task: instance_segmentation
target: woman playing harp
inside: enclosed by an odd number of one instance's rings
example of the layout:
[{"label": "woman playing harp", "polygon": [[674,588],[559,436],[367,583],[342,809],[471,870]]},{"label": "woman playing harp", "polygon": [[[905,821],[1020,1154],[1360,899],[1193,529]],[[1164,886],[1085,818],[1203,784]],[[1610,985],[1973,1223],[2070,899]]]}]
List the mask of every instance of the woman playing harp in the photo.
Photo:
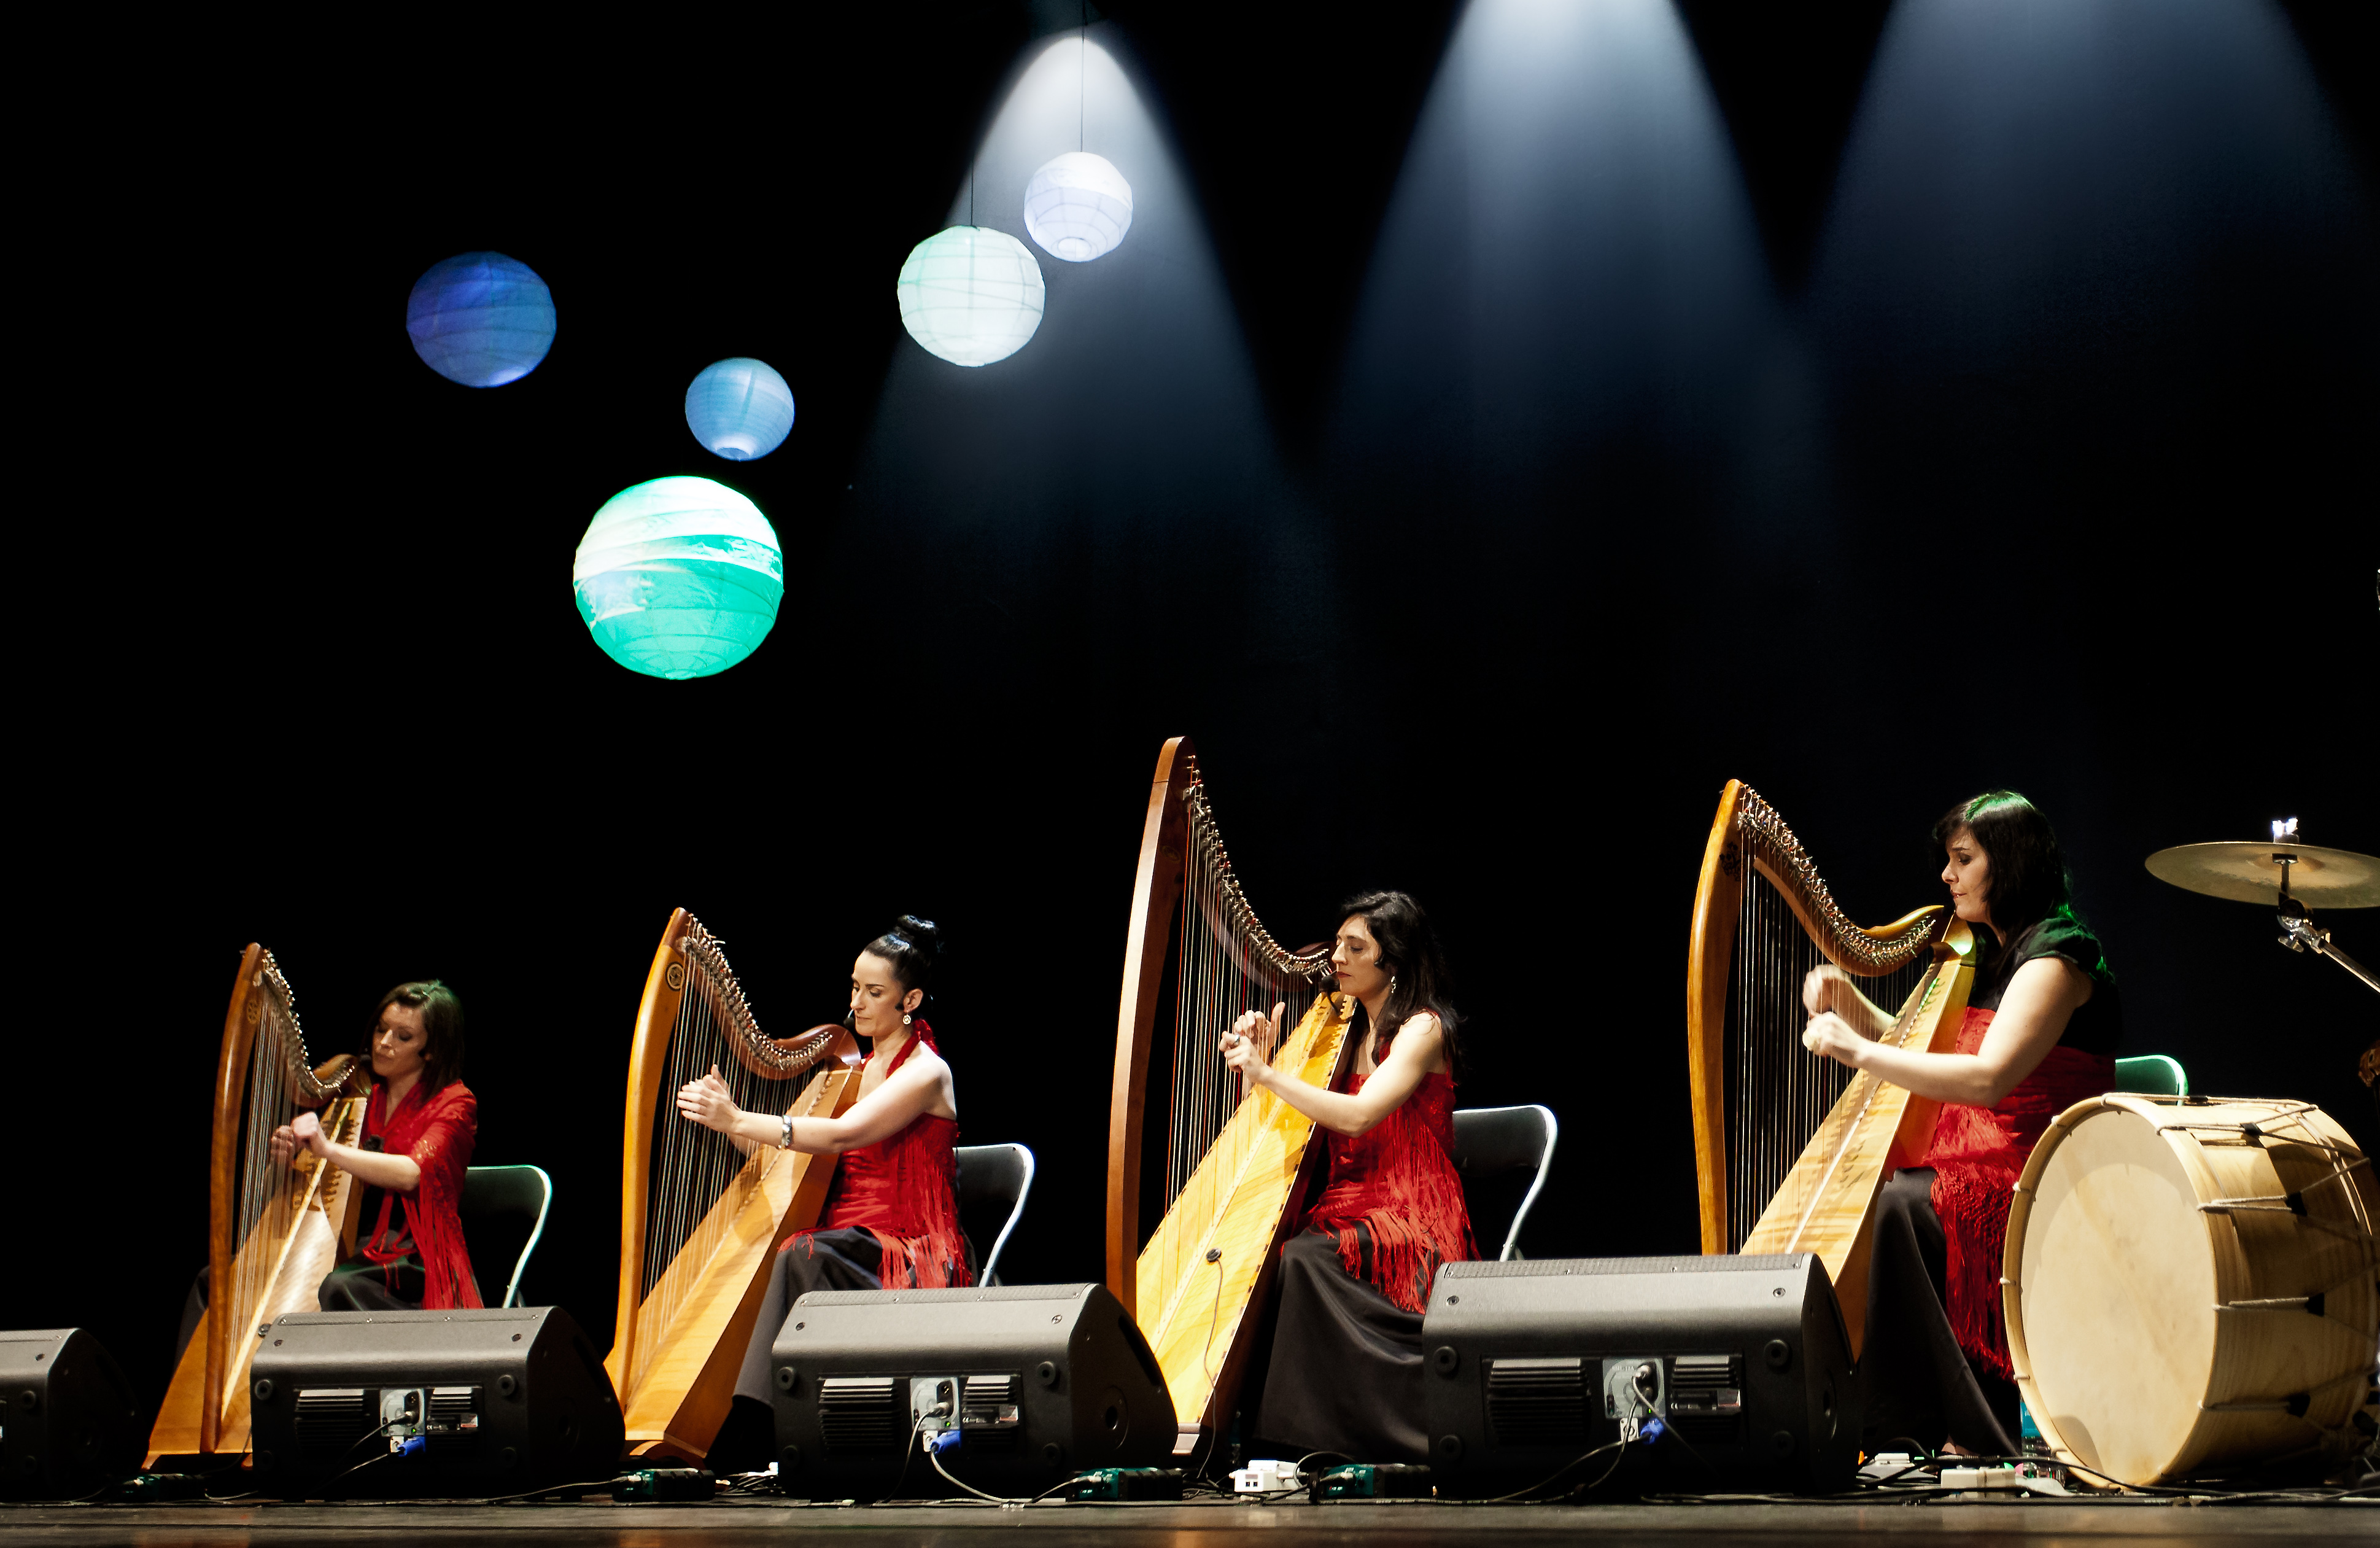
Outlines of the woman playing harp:
[{"label": "woman playing harp", "polygon": [[1810,1051],[1941,1103],[1928,1149],[1885,1187],[1878,1199],[1862,1366],[1868,1386],[1866,1430],[1870,1446],[1902,1437],[1995,1456],[2016,1455],[2017,1402],[1998,1285],[2011,1188],[2049,1121],[2071,1103],[2112,1090],[2121,1008],[2100,945],[2075,915],[2064,858],[2046,819],[2020,794],[1993,790],[1951,809],[1934,828],[1947,857],[1942,873],[1957,917],[1999,943],[1969,1002],[1952,1053],[1892,1048],[1877,1040],[1894,1020],[1831,964],[1810,971],[1802,991],[1811,1018],[1802,1040]]},{"label": "woman playing harp", "polygon": [[337,1167],[363,1186],[356,1254],[334,1267],[319,1286],[318,1300],[323,1310],[435,1310],[481,1307],[459,1219],[462,1186],[476,1140],[476,1097],[461,1081],[465,1024],[458,996],[440,981],[401,983],[382,996],[367,1047],[374,1079],[357,1145],[334,1142],[312,1112],[302,1113],[273,1134],[273,1154],[285,1166],[301,1152]]},{"label": "woman playing harp", "polygon": [[1476,1257],[1463,1193],[1451,1157],[1459,1019],[1446,1001],[1443,950],[1421,906],[1402,892],[1374,892],[1347,902],[1330,960],[1336,987],[1358,1006],[1350,1030],[1357,1054],[1346,1079],[1326,1090],[1269,1064],[1286,1007],[1243,1015],[1222,1042],[1224,1059],[1250,1088],[1268,1091],[1329,1131],[1326,1188],[1281,1252],[1278,1321],[1254,1435],[1300,1453],[1327,1452],[1365,1462],[1423,1461],[1428,1457],[1422,1355],[1422,1315],[1439,1263]]},{"label": "woman playing harp", "polygon": [[891,1287],[963,1287],[973,1284],[973,1255],[959,1223],[955,1143],[958,1135],[953,1075],[921,1014],[940,946],[940,930],[932,922],[904,914],[894,927],[862,948],[852,969],[849,1026],[872,1044],[853,1104],[839,1117],[804,1117],[746,1112],[735,1105],[717,1070],[681,1088],[676,1102],[682,1116],[725,1135],[741,1149],[768,1145],[838,1158],[818,1225],[795,1232],[780,1246],[737,1381],[734,1408],[712,1448],[713,1467],[733,1468],[768,1456],[773,1426],[769,1381],[771,1351],[795,1299],[812,1289],[870,1290]]}]

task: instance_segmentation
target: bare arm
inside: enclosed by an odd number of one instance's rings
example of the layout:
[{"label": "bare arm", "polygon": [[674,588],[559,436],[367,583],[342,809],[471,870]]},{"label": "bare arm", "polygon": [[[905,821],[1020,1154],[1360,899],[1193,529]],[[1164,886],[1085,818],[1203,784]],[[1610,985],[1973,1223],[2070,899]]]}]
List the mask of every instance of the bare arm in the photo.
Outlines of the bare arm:
[{"label": "bare arm", "polygon": [[303,1148],[370,1186],[409,1196],[419,1189],[421,1168],[409,1155],[374,1152],[331,1141],[322,1132],[317,1115],[310,1111],[298,1114],[292,1124],[279,1127],[271,1140],[273,1154],[294,1162],[296,1149]]},{"label": "bare arm", "polygon": [[1340,1093],[1311,1084],[1268,1063],[1265,1049],[1246,1036],[1224,1048],[1225,1060],[1248,1084],[1272,1092],[1289,1106],[1334,1133],[1351,1137],[1362,1135],[1401,1106],[1427,1074],[1442,1065],[1443,1034],[1436,1018],[1425,1012],[1405,1022],[1391,1043],[1388,1055],[1357,1094]]},{"label": "bare arm", "polygon": [[2094,988],[2088,976],[2061,958],[2043,957],[2025,963],[2014,976],[1979,1049],[1973,1054],[1940,1054],[1897,1049],[1859,1035],[1840,1015],[1829,1011],[1815,1017],[1803,1035],[1805,1047],[1922,1096],[1986,1107],[1997,1103],[2035,1069],[2059,1040],[2074,1010],[2089,999]]},{"label": "bare arm", "polygon": [[[948,1106],[942,1098],[946,1067],[929,1049],[923,1049],[839,1118],[795,1117],[790,1149],[808,1153],[832,1154],[878,1143],[894,1135],[921,1114]],[[740,1145],[779,1145],[785,1127],[780,1115],[747,1112],[735,1106],[717,1068],[710,1074],[682,1088],[676,1102],[682,1115],[728,1136]]]}]

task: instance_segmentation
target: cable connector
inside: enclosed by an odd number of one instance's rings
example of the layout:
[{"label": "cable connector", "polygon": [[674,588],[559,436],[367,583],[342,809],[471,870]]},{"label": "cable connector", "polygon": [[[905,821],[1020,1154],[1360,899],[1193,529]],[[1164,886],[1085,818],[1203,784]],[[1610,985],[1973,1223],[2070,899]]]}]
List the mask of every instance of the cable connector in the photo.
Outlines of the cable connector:
[{"label": "cable connector", "polygon": [[1303,1476],[1293,1463],[1276,1459],[1253,1460],[1247,1467],[1230,1474],[1235,1493],[1266,1493],[1304,1488]]}]

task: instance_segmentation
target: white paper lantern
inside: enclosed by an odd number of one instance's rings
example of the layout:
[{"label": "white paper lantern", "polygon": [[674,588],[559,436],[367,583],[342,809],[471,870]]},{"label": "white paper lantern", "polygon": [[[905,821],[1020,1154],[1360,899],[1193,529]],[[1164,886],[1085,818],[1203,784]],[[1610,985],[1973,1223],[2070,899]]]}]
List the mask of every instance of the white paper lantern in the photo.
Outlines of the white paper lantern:
[{"label": "white paper lantern", "polygon": [[1111,164],[1096,154],[1079,151],[1062,154],[1042,165],[1028,183],[1023,214],[1028,232],[1039,246],[1062,261],[1080,262],[1094,260],[1115,249],[1130,227],[1134,207],[1130,186]]},{"label": "white paper lantern", "polygon": [[895,286],[904,325],[920,346],[938,357],[962,366],[978,367],[1007,358],[1030,340],[1041,321],[1046,289],[1038,263],[1024,244],[1002,231],[977,226],[954,226],[935,234],[911,250]]}]

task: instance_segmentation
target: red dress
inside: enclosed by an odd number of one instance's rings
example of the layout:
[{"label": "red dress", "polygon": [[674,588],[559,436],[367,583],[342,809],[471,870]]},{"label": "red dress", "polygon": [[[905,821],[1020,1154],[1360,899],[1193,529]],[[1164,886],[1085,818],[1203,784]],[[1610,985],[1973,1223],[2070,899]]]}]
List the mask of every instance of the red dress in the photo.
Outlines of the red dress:
[{"label": "red dress", "polygon": [[[1949,1320],[1960,1347],[2002,1380],[2013,1380],[1999,1290],[2006,1228],[2014,1186],[2033,1150],[2056,1115],[2075,1103],[2111,1091],[2115,1085],[2114,1057],[2059,1045],[2053,1048],[2031,1074],[1992,1108],[1944,1102],[1927,1152],[1911,1166],[1935,1170],[1931,1199],[1945,1233]],[[1976,1053],[1997,1012],[1971,1007],[1965,1012],[1953,1052]]]},{"label": "red dress", "polygon": [[422,1310],[481,1307],[458,1214],[462,1186],[476,1140],[476,1098],[467,1086],[455,1080],[431,1092],[417,1082],[390,1115],[385,1110],[385,1086],[374,1084],[360,1133],[366,1141],[378,1138],[382,1153],[408,1156],[419,1169],[419,1188],[410,1195],[380,1189],[376,1219],[367,1221],[357,1250],[361,1257],[386,1269],[418,1251],[426,1283]]},{"label": "red dress", "polygon": [[[1306,1219],[1306,1227],[1335,1237],[1340,1261],[1351,1275],[1372,1283],[1402,1310],[1423,1313],[1439,1264],[1477,1257],[1460,1177],[1451,1160],[1454,1081],[1444,1070],[1425,1075],[1403,1103],[1362,1136],[1328,1136],[1329,1181]],[[1347,1094],[1360,1093],[1367,1077],[1352,1073]]]},{"label": "red dress", "polygon": [[[882,1252],[880,1275],[883,1287],[965,1287],[974,1283],[957,1208],[956,1120],[922,1113],[895,1134],[880,1142],[842,1152],[818,1226],[791,1234],[781,1246],[781,1251],[827,1230],[862,1230],[874,1238]],[[939,1052],[928,1025],[920,1018],[913,1024],[914,1035],[885,1073],[890,1079],[921,1043]]]}]

